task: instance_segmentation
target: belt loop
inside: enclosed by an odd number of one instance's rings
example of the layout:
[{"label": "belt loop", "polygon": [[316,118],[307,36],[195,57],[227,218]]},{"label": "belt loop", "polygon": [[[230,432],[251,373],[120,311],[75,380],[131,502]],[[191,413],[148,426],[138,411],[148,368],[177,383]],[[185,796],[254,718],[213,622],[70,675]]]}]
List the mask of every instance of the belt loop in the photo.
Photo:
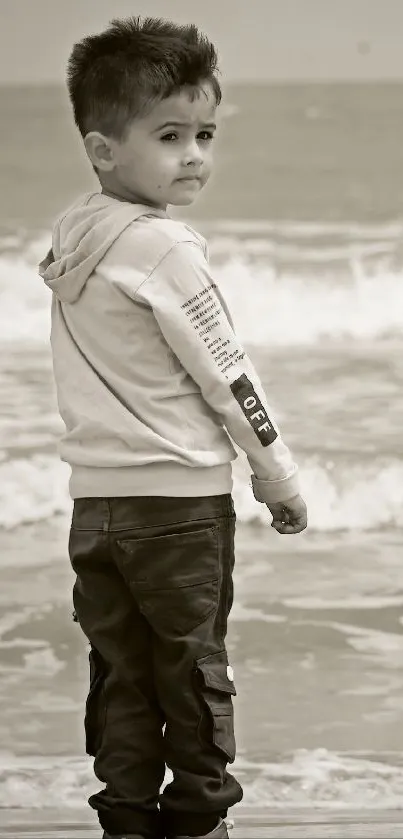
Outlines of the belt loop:
[{"label": "belt loop", "polygon": [[102,498],[102,511],[103,517],[102,526],[103,532],[107,532],[110,530],[111,518],[111,506],[108,498]]}]

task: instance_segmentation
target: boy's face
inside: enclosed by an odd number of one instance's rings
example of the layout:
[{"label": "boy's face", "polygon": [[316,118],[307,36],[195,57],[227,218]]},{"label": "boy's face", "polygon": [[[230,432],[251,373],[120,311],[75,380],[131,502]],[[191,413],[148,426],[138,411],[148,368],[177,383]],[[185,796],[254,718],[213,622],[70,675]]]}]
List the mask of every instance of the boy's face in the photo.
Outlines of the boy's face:
[{"label": "boy's face", "polygon": [[[184,89],[157,103],[148,114],[133,121],[125,140],[119,141],[104,137],[96,132],[86,137],[86,145],[92,161],[97,167],[104,193],[135,203],[144,203],[163,209],[168,205],[191,205],[209,178],[212,169],[213,155],[212,150],[215,127],[216,101],[211,84],[204,83],[192,102],[189,91]],[[90,136],[94,139],[87,145]]]}]

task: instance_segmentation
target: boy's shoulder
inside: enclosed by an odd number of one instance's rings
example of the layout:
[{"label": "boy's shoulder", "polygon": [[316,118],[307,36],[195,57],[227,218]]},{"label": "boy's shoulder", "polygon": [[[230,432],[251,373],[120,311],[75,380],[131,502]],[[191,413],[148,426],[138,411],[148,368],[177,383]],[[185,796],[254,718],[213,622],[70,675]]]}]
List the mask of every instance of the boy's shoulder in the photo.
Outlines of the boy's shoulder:
[{"label": "boy's shoulder", "polygon": [[135,258],[136,262],[145,260],[148,268],[155,267],[172,248],[177,244],[188,242],[192,243],[202,250],[206,260],[208,256],[207,242],[204,237],[186,223],[179,220],[151,214],[145,214],[135,220],[122,232],[118,246],[126,251],[131,261]]}]

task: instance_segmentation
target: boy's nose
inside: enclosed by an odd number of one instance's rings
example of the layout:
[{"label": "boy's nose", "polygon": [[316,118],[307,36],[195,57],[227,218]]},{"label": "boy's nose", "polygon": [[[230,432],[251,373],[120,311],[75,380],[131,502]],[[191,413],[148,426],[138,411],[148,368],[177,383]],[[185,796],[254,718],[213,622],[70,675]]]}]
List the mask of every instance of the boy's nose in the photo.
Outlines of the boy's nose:
[{"label": "boy's nose", "polygon": [[185,166],[188,165],[200,166],[203,162],[203,156],[199,147],[196,143],[191,146],[187,148],[184,157],[184,162]]}]

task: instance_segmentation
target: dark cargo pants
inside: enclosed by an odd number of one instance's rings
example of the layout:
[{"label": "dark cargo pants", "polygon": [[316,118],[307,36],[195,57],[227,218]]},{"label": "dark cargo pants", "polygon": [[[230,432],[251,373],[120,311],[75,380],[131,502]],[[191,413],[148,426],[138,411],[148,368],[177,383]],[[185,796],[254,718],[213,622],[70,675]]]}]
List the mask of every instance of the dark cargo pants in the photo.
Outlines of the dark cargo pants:
[{"label": "dark cargo pants", "polygon": [[[219,816],[225,817],[227,809],[242,799],[242,786],[225,768],[236,759],[232,697],[236,692],[225,646],[227,619],[233,602],[233,585],[235,513],[231,494],[192,498],[156,497],[94,498],[75,499],[69,543],[70,560],[77,576],[72,595],[77,619],[90,644],[90,686],[85,715],[86,752],[94,757],[94,772],[106,788],[90,797],[89,803],[97,811],[101,826],[110,833],[138,832],[148,839],[206,832]],[[173,781],[160,793],[166,765],[173,771]]]}]

